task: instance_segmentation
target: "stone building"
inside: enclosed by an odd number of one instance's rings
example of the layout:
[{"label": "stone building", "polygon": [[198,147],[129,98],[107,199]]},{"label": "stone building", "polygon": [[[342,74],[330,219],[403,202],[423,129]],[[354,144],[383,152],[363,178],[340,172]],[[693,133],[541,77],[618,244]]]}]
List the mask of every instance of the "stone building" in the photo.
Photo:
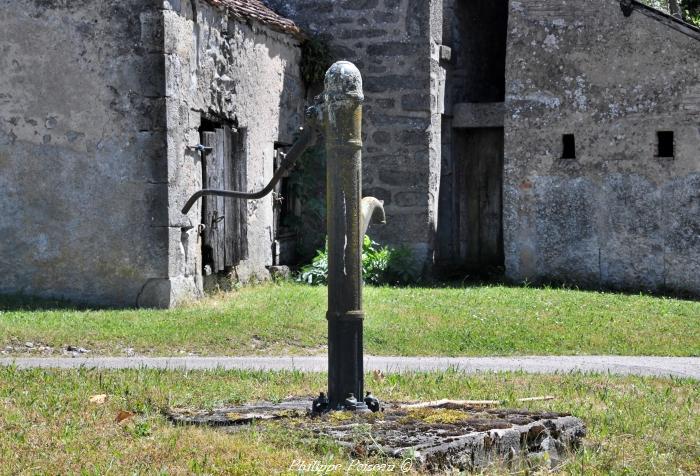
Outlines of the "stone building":
[{"label": "stone building", "polygon": [[[303,117],[304,88],[299,71],[301,31],[256,0],[99,0],[5,0],[0,10],[0,282],[0,292],[57,297],[102,305],[163,307],[202,294],[202,271],[234,268],[242,279],[267,272],[273,238],[271,197],[242,206],[211,203],[208,226],[201,235],[199,209],[185,217],[179,212],[187,197],[207,182],[258,188],[272,176],[276,142],[290,142]],[[205,141],[213,150],[203,153],[193,147]],[[221,236],[232,236],[233,245],[221,246]]]},{"label": "stone building", "polygon": [[327,38],[334,58],[356,62],[365,80],[364,155],[364,194],[384,199],[389,225],[373,229],[373,238],[384,243],[409,245],[427,270],[469,273],[501,268],[512,281],[555,281],[591,287],[700,293],[700,99],[698,29],[632,0],[263,0],[13,0],[5,0],[0,17],[0,292],[59,297],[104,305],[169,306],[202,293],[204,274],[233,271],[242,279],[263,275],[274,260],[276,230],[273,198],[245,203],[210,200],[185,218],[179,210],[188,196],[203,185],[258,189],[272,177],[277,147],[293,141],[307,93],[299,72],[304,34]]},{"label": "stone building", "polygon": [[[505,263],[508,276],[515,280],[552,279],[591,286],[654,291],[667,290],[700,295],[700,42],[700,30],[634,2],[591,0],[566,7],[559,1],[511,2],[506,77],[504,205]],[[532,51],[533,41],[540,46]]]},{"label": "stone building", "polygon": [[338,56],[354,61],[364,73],[366,97],[364,172],[366,193],[385,199],[389,225],[372,233],[383,242],[410,245],[429,267],[471,273],[503,267],[508,278],[517,282],[562,282],[581,286],[700,294],[700,66],[699,29],[633,0],[592,0],[569,2],[558,0],[267,0],[269,5],[313,34],[326,35]]}]

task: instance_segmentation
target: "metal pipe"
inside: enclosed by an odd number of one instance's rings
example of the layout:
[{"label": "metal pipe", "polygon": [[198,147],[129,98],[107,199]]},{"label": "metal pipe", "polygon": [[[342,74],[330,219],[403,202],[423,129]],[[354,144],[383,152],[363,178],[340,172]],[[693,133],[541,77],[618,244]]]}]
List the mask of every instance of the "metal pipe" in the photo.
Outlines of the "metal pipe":
[{"label": "metal pipe", "polygon": [[[315,144],[317,136],[317,129],[314,116],[310,121],[308,126],[301,129],[301,134],[290,150],[273,176],[270,182],[262,189],[256,192],[249,192],[209,189],[199,190],[190,197],[182,209],[182,214],[187,214],[200,197],[213,195],[241,199],[259,199],[264,197],[274,190],[277,183],[292,169],[296,162],[303,154],[305,150]],[[315,114],[315,112],[311,112],[308,114]]]},{"label": "metal pipe", "polygon": [[364,197],[361,202],[361,236],[364,237],[370,224],[372,223],[385,224],[386,222],[386,217],[383,202],[373,197]]}]

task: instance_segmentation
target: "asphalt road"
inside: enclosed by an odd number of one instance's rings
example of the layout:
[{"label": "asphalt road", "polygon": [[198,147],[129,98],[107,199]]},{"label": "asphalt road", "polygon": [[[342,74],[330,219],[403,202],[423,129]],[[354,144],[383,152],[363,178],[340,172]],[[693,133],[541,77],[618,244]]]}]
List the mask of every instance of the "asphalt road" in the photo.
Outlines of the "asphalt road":
[{"label": "asphalt road", "polygon": [[[532,373],[561,373],[574,372],[607,373],[621,375],[659,376],[666,377],[670,376],[700,379],[700,358],[670,357],[588,356],[473,357],[448,358],[442,357],[399,357],[365,356],[365,371],[381,370],[386,373],[396,372],[439,371],[452,369],[467,373],[486,372],[517,371]],[[296,370],[308,372],[323,372],[327,370],[327,355],[302,357],[281,356],[277,357],[75,357],[52,358],[34,357],[10,357],[0,358],[0,366],[15,365],[19,368],[102,368],[106,369],[145,368],[180,370],[246,369],[253,370]]]}]

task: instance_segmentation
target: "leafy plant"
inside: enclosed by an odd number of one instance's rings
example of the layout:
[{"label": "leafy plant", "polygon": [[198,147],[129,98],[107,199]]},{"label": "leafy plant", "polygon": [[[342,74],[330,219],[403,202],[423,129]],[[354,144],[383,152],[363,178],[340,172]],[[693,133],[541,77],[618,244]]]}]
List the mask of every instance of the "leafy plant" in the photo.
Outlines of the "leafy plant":
[{"label": "leafy plant", "polygon": [[[688,22],[697,26],[700,26],[700,0],[679,0],[677,3],[682,13],[683,19]],[[663,11],[667,13],[671,13],[671,9],[668,0],[641,0],[647,5]]]},{"label": "leafy plant", "polygon": [[152,433],[152,429],[150,424],[146,421],[141,421],[134,424],[133,432],[134,436],[139,437],[149,437]]},{"label": "leafy plant", "polygon": [[388,284],[398,284],[405,285],[419,282],[422,274],[422,267],[420,262],[416,260],[411,250],[404,245],[390,251],[387,268],[384,274],[384,282]]},{"label": "leafy plant", "polygon": [[321,250],[318,250],[316,256],[313,258],[311,263],[301,268],[299,276],[296,280],[314,285],[326,284],[328,275],[328,249],[327,242],[325,248]]},{"label": "leafy plant", "polygon": [[363,241],[362,258],[362,264],[363,278],[364,282],[371,284],[382,284],[383,275],[387,271],[391,250],[386,247],[381,247],[367,236],[365,236]]},{"label": "leafy plant", "polygon": [[[421,269],[420,265],[415,259],[410,249],[404,247],[394,248],[381,246],[366,235],[363,240],[362,255],[362,273],[364,282],[375,285],[386,284],[408,284],[420,281]],[[311,263],[301,268],[297,281],[315,285],[327,284],[328,275],[328,249],[326,241],[324,249],[318,250]]]},{"label": "leafy plant", "polygon": [[695,11],[685,10],[685,20],[695,25],[696,26],[700,27],[700,9]]},{"label": "leafy plant", "polygon": [[302,55],[300,68],[303,81],[309,87],[322,83],[326,72],[332,63],[332,57],[328,43],[323,39],[317,37],[313,37],[302,43]]}]

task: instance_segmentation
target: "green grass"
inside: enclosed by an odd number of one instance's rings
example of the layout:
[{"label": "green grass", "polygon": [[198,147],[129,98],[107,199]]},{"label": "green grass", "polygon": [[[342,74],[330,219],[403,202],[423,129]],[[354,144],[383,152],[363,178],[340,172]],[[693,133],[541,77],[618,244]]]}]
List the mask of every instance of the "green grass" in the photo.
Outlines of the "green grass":
[{"label": "green grass", "polygon": [[[365,348],[367,353],[381,355],[560,355],[583,354],[700,356],[700,302],[645,296],[560,289],[494,286],[450,288],[365,288]],[[68,345],[81,346],[99,354],[124,355],[124,348],[133,348],[136,354],[169,355],[191,352],[201,355],[292,354],[323,353],[326,340],[326,289],[287,282],[246,287],[171,310],[82,310],[54,304],[6,299],[0,302],[0,349],[7,345],[21,348],[26,341],[53,347],[57,353]]]},{"label": "green grass", "polygon": [[[215,429],[171,426],[162,415],[162,410],[173,406],[200,409],[248,401],[312,395],[325,386],[325,374],[250,372],[180,372],[149,370],[110,371],[88,370],[61,371],[0,369],[0,474],[283,474],[295,459],[348,465],[349,455],[329,441],[310,444],[281,424],[273,427],[253,426],[231,435]],[[528,404],[530,409],[570,412],[582,418],[589,428],[584,447],[565,464],[560,474],[606,474],[621,475],[700,474],[700,386],[693,380],[626,377],[575,374],[535,376],[518,373],[467,375],[456,372],[424,374],[388,375],[380,383],[367,376],[367,386],[384,400],[498,399],[512,405],[516,398],[552,394],[557,400]],[[114,422],[119,410],[135,412],[137,416],[120,424]],[[89,404],[90,395],[109,394],[106,404]],[[491,467],[486,473],[505,473],[501,468]]]}]

